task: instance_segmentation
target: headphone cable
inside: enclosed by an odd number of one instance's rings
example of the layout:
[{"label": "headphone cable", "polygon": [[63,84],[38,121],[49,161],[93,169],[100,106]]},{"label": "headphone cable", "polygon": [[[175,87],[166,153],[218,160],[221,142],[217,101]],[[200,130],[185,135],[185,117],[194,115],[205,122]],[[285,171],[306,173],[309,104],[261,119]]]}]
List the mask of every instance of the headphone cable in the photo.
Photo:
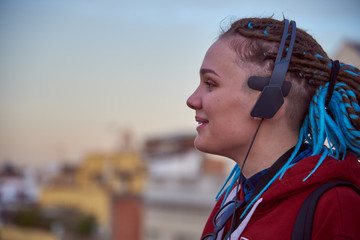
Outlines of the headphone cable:
[{"label": "headphone cable", "polygon": [[[236,185],[236,189],[235,202],[236,204],[238,194],[239,194],[239,187],[240,179],[244,166],[249,154],[254,142],[261,125],[264,119],[265,118],[262,118],[256,130],[250,145],[245,157],[242,164]],[[231,240],[231,235],[234,230],[235,230],[234,228],[236,224],[236,205],[235,203],[234,205],[233,212],[232,216],[230,232],[230,238]]]}]

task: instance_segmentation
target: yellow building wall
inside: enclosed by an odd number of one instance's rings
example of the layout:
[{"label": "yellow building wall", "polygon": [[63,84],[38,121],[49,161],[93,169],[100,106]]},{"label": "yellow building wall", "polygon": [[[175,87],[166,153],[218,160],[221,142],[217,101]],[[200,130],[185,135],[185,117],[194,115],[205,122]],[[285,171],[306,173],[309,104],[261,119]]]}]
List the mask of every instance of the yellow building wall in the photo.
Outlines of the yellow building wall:
[{"label": "yellow building wall", "polygon": [[[144,165],[141,159],[137,153],[128,151],[130,152],[125,152],[110,154],[104,154],[100,153],[87,156],[79,167],[78,173],[76,179],[77,183],[81,186],[87,187],[96,186],[106,186],[110,190],[115,191],[119,190],[121,183],[119,178],[121,174],[126,174],[130,176],[127,189],[130,193],[138,195],[142,193],[144,188],[144,180],[146,173]],[[101,176],[101,182],[96,181],[97,176]]]},{"label": "yellow building wall", "polygon": [[114,166],[116,169],[120,169],[123,171],[127,171],[131,172],[138,169],[142,164],[141,160],[138,155],[134,152],[124,152],[121,154],[116,154],[111,157],[111,161],[113,162]]},{"label": "yellow building wall", "polygon": [[99,153],[88,155],[78,167],[75,178],[74,186],[49,186],[43,189],[39,200],[41,205],[47,207],[55,207],[60,206],[73,207],[87,213],[94,215],[101,227],[110,226],[111,217],[111,197],[115,194],[119,194],[128,193],[132,195],[140,195],[143,193],[146,171],[142,160],[136,152],[127,151],[129,152],[113,153],[111,154]]},{"label": "yellow building wall", "polygon": [[0,239],[3,240],[57,240],[57,239],[52,233],[44,231],[39,230],[22,228],[11,226],[5,226],[7,225],[0,227]]},{"label": "yellow building wall", "polygon": [[106,174],[106,170],[110,167],[110,163],[109,156],[105,154],[93,154],[86,157],[83,162],[79,167],[78,172],[76,177],[77,181],[77,182],[80,186],[87,187],[93,186],[99,184],[95,181],[94,176],[97,175],[101,175]]},{"label": "yellow building wall", "polygon": [[91,188],[85,188],[79,187],[67,188],[56,187],[52,188],[47,188],[42,191],[40,199],[40,204],[45,207],[55,207],[59,206],[72,207],[81,211],[85,213],[92,214],[97,220],[100,225],[105,226],[109,225],[110,217],[109,208],[110,200],[108,194],[103,190],[95,187]]}]

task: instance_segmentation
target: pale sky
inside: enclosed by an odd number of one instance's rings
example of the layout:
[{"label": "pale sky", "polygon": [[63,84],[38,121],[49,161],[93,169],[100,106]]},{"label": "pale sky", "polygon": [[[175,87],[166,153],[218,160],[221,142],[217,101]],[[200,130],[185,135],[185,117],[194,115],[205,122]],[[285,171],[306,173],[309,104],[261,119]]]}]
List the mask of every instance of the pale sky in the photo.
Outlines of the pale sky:
[{"label": "pale sky", "polygon": [[0,162],[9,160],[24,164],[43,163],[57,161],[64,158],[76,161],[91,150],[109,151],[115,147],[121,129],[131,129],[139,143],[150,136],[186,132],[195,132],[194,112],[186,107],[185,101],[199,83],[198,73],[205,51],[217,37],[221,25],[226,26],[233,19],[245,17],[265,17],[273,15],[278,19],[286,18],[297,21],[297,25],[311,33],[331,56],[335,54],[344,40],[360,41],[360,0],[307,0],[299,1],[271,0],[246,1],[240,0],[223,1],[163,0],[157,1],[85,0],[0,0]]}]

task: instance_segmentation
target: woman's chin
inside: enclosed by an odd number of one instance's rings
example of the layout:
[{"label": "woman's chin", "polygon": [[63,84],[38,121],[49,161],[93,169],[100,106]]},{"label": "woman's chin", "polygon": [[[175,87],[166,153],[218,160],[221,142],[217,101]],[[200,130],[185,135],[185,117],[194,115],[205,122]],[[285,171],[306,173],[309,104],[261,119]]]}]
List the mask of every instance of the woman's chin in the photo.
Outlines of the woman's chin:
[{"label": "woman's chin", "polygon": [[212,145],[208,143],[210,142],[203,141],[205,140],[198,136],[195,139],[194,144],[195,148],[200,151],[205,153],[216,154],[214,150],[211,146]]},{"label": "woman's chin", "polygon": [[200,136],[197,136],[194,141],[194,147],[198,150],[202,152],[207,152],[207,145],[209,144],[204,143],[204,140],[203,142]]}]

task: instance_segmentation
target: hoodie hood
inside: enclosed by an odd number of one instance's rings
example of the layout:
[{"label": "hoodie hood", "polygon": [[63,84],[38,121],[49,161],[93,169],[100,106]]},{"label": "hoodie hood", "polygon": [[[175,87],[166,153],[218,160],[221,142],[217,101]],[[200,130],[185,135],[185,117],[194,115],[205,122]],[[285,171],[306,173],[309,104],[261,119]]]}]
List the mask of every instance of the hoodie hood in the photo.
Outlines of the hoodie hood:
[{"label": "hoodie hood", "polygon": [[269,204],[273,204],[273,201],[277,201],[292,196],[297,193],[305,191],[308,189],[313,189],[327,182],[338,181],[348,181],[359,187],[360,185],[360,164],[356,157],[350,154],[348,154],[344,160],[337,160],[330,157],[327,157],[314,173],[305,181],[303,181],[313,170],[319,160],[320,156],[318,155],[309,157],[302,160],[286,171],[284,175],[281,179],[277,179],[269,188],[267,191],[262,194],[263,201],[262,205]]}]

